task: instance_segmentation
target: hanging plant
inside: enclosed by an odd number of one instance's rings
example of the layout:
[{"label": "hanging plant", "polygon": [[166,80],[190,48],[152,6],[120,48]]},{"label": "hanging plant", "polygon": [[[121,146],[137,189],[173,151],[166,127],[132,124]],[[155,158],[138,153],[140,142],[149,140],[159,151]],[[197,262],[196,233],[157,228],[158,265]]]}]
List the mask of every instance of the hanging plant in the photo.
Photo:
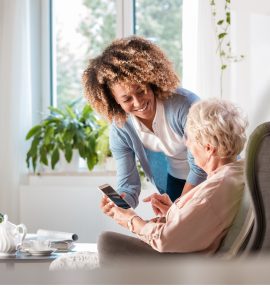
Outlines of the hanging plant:
[{"label": "hanging plant", "polygon": [[223,95],[223,82],[224,72],[232,62],[238,62],[244,59],[244,55],[237,56],[232,54],[231,44],[230,37],[231,15],[231,8],[230,4],[231,4],[230,0],[224,0],[224,7],[223,11],[217,11],[216,0],[211,0],[209,1],[211,8],[211,12],[217,43],[217,47],[216,51],[220,61],[220,99]]}]

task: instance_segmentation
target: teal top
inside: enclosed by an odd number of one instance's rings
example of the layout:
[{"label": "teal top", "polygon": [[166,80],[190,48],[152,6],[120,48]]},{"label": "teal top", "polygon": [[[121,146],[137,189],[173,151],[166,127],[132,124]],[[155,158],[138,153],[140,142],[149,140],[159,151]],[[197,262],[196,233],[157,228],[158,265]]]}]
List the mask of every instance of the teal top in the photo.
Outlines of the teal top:
[{"label": "teal top", "polygon": [[[110,148],[116,161],[117,173],[117,189],[118,193],[126,192],[125,200],[134,208],[138,205],[139,194],[141,190],[141,186],[139,174],[136,165],[136,157],[140,162],[142,167],[147,177],[157,188],[162,193],[166,192],[168,169],[168,160],[166,155],[162,152],[154,152],[144,147],[133,125],[131,118],[129,116],[122,127],[118,127],[114,122],[110,127]],[[176,134],[183,138],[188,111],[191,105],[195,102],[199,100],[198,96],[191,92],[180,87],[171,98],[164,100],[164,108],[167,121]],[[191,153],[187,149],[187,158],[190,169],[186,182],[196,185],[200,183],[206,179],[206,173],[194,163],[194,159]]]}]

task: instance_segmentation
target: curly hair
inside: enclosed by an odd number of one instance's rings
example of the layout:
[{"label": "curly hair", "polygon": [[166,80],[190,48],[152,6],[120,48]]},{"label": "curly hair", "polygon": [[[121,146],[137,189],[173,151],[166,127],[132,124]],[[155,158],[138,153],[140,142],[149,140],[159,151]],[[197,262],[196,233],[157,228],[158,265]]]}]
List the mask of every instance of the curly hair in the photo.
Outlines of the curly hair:
[{"label": "curly hair", "polygon": [[172,64],[167,58],[164,53],[159,47],[148,40],[136,36],[119,39],[114,41],[104,50],[102,54],[90,60],[88,66],[84,72],[82,77],[85,94],[87,99],[95,110],[104,117],[111,122],[116,120],[116,123],[123,124],[127,117],[125,112],[115,100],[111,91],[110,87],[115,84],[121,82],[128,84],[135,84],[145,88],[146,84],[150,86],[156,98],[163,100],[173,95],[179,83],[179,79],[174,70]]},{"label": "curly hair", "polygon": [[228,101],[217,99],[210,99],[208,100],[203,100],[196,103],[190,108],[187,119],[186,128],[189,138],[190,136],[202,145],[206,145],[208,143],[217,148],[217,155],[222,158],[233,158],[240,154],[243,149],[246,139],[246,135],[245,130],[248,124],[246,117],[243,117],[240,110],[234,105]]}]

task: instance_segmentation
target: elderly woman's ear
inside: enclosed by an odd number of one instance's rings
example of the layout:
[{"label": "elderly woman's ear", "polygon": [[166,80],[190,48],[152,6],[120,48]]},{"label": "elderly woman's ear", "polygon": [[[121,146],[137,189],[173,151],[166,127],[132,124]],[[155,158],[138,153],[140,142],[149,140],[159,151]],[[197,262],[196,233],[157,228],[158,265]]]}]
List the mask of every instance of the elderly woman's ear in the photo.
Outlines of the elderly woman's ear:
[{"label": "elderly woman's ear", "polygon": [[216,147],[215,147],[212,145],[208,143],[204,146],[206,151],[209,155],[212,154],[210,155],[214,155],[218,152],[217,151]]}]

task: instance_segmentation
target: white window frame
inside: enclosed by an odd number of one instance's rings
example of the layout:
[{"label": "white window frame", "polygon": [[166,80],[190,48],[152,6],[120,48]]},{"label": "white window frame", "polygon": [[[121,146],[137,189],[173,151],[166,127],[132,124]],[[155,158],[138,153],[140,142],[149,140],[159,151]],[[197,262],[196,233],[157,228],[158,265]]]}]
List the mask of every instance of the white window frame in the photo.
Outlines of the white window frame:
[{"label": "white window frame", "polygon": [[126,37],[134,34],[134,1],[136,0],[116,0],[117,18],[116,38]]},{"label": "white window frame", "polygon": [[40,38],[41,46],[41,80],[42,102],[42,109],[41,107],[43,113],[47,112],[48,108],[52,103],[52,99],[53,93],[52,94],[53,86],[52,78],[54,74],[51,73],[53,67],[52,64],[52,54],[51,50],[53,46],[51,45],[52,37],[51,32],[52,30],[50,21],[51,13],[51,0],[41,0],[41,40]]},{"label": "white window frame", "polygon": [[[55,38],[55,32],[53,28],[52,17],[52,0],[41,0],[41,38],[40,40],[42,49],[41,50],[41,80],[42,102],[42,112],[47,112],[47,108],[51,105],[56,103],[57,96],[56,91],[56,83],[55,58],[56,54],[54,50],[55,46],[53,42]],[[116,37],[119,38],[128,36],[134,34],[134,0],[116,0]]]}]

